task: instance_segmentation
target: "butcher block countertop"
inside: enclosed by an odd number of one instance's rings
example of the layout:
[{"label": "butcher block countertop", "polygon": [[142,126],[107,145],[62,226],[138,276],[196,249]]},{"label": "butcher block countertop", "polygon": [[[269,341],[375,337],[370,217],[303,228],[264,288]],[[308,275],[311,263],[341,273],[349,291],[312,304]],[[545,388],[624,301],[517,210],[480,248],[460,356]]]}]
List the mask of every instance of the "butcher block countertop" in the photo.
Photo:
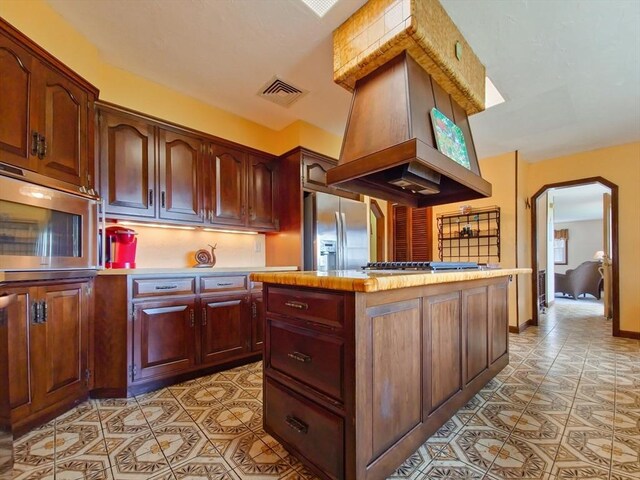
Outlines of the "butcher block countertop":
[{"label": "butcher block countertop", "polygon": [[274,272],[255,272],[251,274],[251,280],[265,283],[320,288],[334,290],[360,292],[374,292],[411,287],[507,276],[522,274],[530,274],[532,270],[528,268],[507,268],[501,269],[437,272],[413,271],[373,271],[341,270],[324,272],[316,271]]}]

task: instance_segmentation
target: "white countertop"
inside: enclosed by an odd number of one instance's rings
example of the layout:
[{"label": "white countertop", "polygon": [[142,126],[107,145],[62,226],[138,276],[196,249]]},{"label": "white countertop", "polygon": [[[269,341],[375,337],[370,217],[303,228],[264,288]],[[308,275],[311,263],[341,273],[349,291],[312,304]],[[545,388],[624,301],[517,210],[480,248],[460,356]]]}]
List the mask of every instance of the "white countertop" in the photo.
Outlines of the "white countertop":
[{"label": "white countertop", "polygon": [[233,273],[273,272],[297,271],[299,269],[295,266],[279,266],[277,267],[231,267],[195,268],[191,267],[185,268],[146,268],[124,269],[104,269],[98,271],[98,275],[159,275],[186,274],[205,275],[210,274]]}]

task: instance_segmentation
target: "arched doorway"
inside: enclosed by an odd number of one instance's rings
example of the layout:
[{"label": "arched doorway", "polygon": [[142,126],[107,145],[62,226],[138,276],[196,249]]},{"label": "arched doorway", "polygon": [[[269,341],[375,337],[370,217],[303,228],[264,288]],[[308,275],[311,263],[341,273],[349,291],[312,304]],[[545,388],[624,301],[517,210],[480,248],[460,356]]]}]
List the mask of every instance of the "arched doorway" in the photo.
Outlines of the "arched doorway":
[{"label": "arched doorway", "polygon": [[609,188],[611,193],[611,258],[612,262],[611,273],[611,290],[612,332],[613,336],[620,336],[619,283],[619,271],[618,228],[619,215],[618,210],[618,186],[603,177],[590,177],[581,179],[544,185],[534,194],[531,200],[531,262],[534,278],[532,282],[532,298],[533,302],[532,315],[532,325],[538,325],[539,316],[538,301],[540,290],[539,283],[535,280],[540,269],[538,257],[539,244],[538,239],[538,199],[550,190],[554,189],[585,185],[597,183]]}]

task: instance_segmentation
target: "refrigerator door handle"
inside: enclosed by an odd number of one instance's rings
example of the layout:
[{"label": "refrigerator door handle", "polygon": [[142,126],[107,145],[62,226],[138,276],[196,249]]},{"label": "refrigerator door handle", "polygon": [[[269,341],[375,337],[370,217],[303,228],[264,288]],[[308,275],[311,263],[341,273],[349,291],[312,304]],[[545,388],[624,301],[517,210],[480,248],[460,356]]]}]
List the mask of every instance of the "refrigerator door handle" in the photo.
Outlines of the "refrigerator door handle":
[{"label": "refrigerator door handle", "polygon": [[341,218],[341,224],[342,236],[341,241],[342,255],[342,259],[343,263],[341,269],[348,269],[347,240],[347,228],[346,217],[345,213],[341,212],[340,214]]},{"label": "refrigerator door handle", "polygon": [[336,234],[336,269],[342,269],[343,260],[342,237],[343,239],[342,224],[339,212],[335,212]]}]

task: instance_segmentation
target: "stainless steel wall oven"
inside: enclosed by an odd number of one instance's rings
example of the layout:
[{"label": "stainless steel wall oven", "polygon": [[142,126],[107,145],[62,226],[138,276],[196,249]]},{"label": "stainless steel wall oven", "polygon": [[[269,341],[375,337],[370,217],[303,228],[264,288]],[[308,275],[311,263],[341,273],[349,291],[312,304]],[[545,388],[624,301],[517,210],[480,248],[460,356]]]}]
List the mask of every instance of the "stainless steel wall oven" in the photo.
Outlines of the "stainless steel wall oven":
[{"label": "stainless steel wall oven", "polygon": [[98,200],[89,196],[56,189],[29,181],[29,173],[15,168],[7,170],[0,169],[0,270],[9,271],[73,270],[84,269],[95,269],[98,265],[97,232],[98,210]]}]

